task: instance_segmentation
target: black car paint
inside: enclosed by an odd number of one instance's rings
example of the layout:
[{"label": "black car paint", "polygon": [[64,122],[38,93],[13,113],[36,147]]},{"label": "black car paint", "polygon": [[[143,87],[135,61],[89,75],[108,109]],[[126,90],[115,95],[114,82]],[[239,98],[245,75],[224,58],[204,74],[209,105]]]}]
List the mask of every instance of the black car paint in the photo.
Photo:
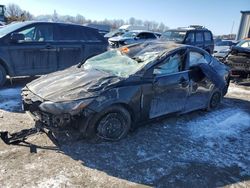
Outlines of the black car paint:
[{"label": "black car paint", "polygon": [[[133,126],[138,126],[137,122],[141,122],[168,114],[176,113],[180,114],[199,109],[203,109],[207,108],[211,96],[215,88],[219,90],[209,77],[205,77],[199,69],[198,70],[190,69],[188,61],[188,55],[190,50],[199,52],[205,55],[209,55],[208,53],[201,49],[194,47],[181,45],[165,55],[165,57],[146,66],[145,70],[130,76],[125,79],[121,79],[117,82],[109,84],[99,88],[97,94],[95,89],[94,91],[89,90],[90,94],[87,94],[93,96],[91,103],[85,108],[79,110],[78,114],[69,117],[73,120],[77,120],[80,116],[85,120],[79,126],[81,131],[85,132],[91,124],[89,124],[90,120],[96,114],[102,111],[108,107],[115,104],[121,105],[130,112],[133,122]],[[167,58],[172,54],[177,52],[179,50],[186,50],[185,66],[182,72],[171,74],[164,76],[153,76],[153,68],[157,65],[161,63],[163,59]],[[228,77],[228,72],[225,66],[211,57],[211,62],[217,64],[216,74],[223,76],[223,82],[226,88],[226,85]],[[27,96],[24,96],[24,106],[26,106],[25,110],[31,111],[32,103],[28,104]],[[30,84],[28,84],[25,90],[30,92],[29,88],[43,80],[43,77]],[[59,116],[57,115],[49,114],[52,119]],[[46,126],[55,126],[51,122]],[[36,95],[37,90],[30,90]],[[37,106],[36,110],[38,110],[40,102]],[[41,84],[39,87],[44,88]]]},{"label": "black car paint", "polygon": [[[0,38],[0,63],[5,69],[7,73],[10,77],[21,76],[29,76],[46,74],[54,71],[61,70],[76,64],[85,59],[106,51],[108,44],[106,40],[94,29],[78,25],[61,23],[43,22],[29,22],[28,24]],[[17,42],[11,41],[11,37],[13,33],[17,33],[22,30],[30,27],[37,26],[44,25],[53,28],[54,38],[59,35],[57,27],[65,25],[71,27],[76,27],[87,32],[92,32],[97,36],[98,40],[94,41],[84,40],[59,40],[55,39],[52,41],[25,41]]]}]

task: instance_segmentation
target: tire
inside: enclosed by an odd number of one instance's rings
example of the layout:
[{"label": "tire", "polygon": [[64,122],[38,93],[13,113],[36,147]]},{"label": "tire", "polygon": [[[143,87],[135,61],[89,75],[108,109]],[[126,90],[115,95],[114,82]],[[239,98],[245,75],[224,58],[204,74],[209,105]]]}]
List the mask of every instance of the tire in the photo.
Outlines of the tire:
[{"label": "tire", "polygon": [[0,67],[0,87],[4,85],[6,81],[6,72],[3,66],[1,64]]},{"label": "tire", "polygon": [[95,119],[95,123],[94,121],[92,125],[94,128],[95,136],[102,139],[110,141],[116,141],[120,140],[125,137],[128,133],[131,127],[131,118],[130,114],[126,109],[119,105],[115,105],[110,107],[109,107],[96,115],[96,116],[92,118]]},{"label": "tire", "polygon": [[214,91],[210,98],[208,106],[208,110],[211,110],[217,108],[221,101],[222,94],[220,93],[222,92],[215,90],[217,91]]}]

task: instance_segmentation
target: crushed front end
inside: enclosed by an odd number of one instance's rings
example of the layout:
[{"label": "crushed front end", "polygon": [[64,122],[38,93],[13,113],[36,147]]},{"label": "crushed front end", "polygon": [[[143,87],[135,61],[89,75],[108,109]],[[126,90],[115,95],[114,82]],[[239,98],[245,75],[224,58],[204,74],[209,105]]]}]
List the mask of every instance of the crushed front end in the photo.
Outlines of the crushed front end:
[{"label": "crushed front end", "polygon": [[42,125],[48,129],[53,130],[57,129],[66,128],[69,126],[79,126],[79,119],[83,119],[88,117],[91,112],[90,110],[84,108],[88,103],[89,105],[90,100],[72,101],[59,103],[48,101],[46,101],[40,97],[31,92],[26,86],[22,91],[22,95],[23,109],[24,111],[28,111],[31,116],[34,120],[39,122],[43,124]]}]

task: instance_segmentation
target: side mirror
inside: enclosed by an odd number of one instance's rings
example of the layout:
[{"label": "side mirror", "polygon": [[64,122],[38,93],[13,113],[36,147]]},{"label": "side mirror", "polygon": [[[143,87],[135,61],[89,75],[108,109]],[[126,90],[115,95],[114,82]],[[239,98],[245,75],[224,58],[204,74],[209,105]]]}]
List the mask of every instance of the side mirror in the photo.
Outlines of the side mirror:
[{"label": "side mirror", "polygon": [[17,42],[23,40],[25,40],[25,38],[24,34],[16,33],[12,33],[11,36],[11,38],[10,38],[12,42]]},{"label": "side mirror", "polygon": [[138,36],[133,39],[138,40],[140,39],[140,38]]}]

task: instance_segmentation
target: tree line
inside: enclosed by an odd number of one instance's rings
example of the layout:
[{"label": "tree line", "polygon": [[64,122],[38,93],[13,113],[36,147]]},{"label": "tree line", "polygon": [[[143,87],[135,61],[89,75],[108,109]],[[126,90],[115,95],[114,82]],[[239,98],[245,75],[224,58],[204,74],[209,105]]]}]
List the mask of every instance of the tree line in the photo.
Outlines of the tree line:
[{"label": "tree line", "polygon": [[83,16],[84,15],[78,14],[76,16],[66,15],[59,15],[55,9],[53,14],[34,16],[29,11],[23,10],[18,5],[14,4],[8,4],[6,8],[6,11],[7,23],[10,23],[14,21],[39,20],[37,21],[50,21],[59,22],[74,23],[83,25],[84,24],[88,23],[95,24],[99,24],[110,25],[112,29],[116,29],[125,24],[144,26],[149,30],[161,32],[162,32],[169,28],[163,23],[161,21],[161,23],[154,21],[142,20],[132,17],[127,20],[119,19],[105,19],[100,21],[88,19]]}]

